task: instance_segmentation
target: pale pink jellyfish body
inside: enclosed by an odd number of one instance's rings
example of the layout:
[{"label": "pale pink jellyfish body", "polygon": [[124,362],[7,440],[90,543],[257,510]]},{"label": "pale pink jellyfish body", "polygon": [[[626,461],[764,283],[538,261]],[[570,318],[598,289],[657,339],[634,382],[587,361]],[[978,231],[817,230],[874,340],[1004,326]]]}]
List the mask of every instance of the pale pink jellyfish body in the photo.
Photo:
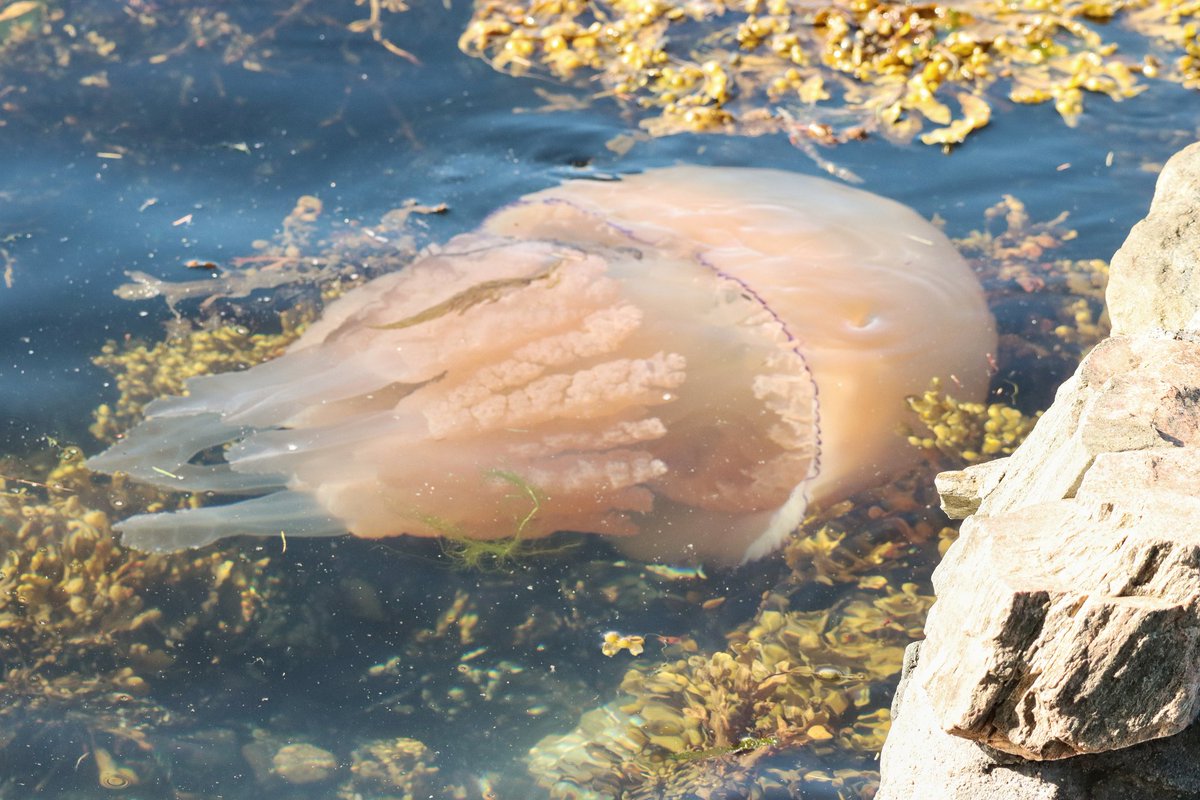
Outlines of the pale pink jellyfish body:
[{"label": "pale pink jellyfish body", "polygon": [[[941,376],[965,399],[982,397],[995,336],[978,282],[942,234],[898,203],[823,180],[767,170],[678,167],[609,182],[577,181],[524,198],[400,272],[376,279],[339,300],[280,358],[244,372],[192,379],[187,397],[162,399],[147,407],[147,420],[89,465],[173,488],[262,495],[242,502],[133,518],[120,524],[127,544],[156,551],[199,546],[229,535],[414,535],[464,538],[535,537],[562,530],[615,534],[636,555],[734,562],[768,553],[792,531],[810,504],[829,502],[893,476],[916,459],[900,431],[907,397]],[[232,442],[221,465],[188,463],[202,450]]]}]

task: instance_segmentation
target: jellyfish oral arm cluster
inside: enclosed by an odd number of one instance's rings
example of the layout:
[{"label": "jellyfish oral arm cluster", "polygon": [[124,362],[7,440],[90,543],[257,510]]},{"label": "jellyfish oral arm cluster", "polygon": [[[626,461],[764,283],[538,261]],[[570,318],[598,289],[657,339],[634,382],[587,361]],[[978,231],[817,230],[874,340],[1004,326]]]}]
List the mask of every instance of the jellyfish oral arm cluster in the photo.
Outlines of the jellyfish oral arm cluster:
[{"label": "jellyfish oral arm cluster", "polygon": [[[898,431],[905,418],[905,396],[925,390],[931,378],[953,376],[964,397],[982,397],[995,335],[979,284],[939,231],[898,203],[819,179],[768,170],[675,167],[610,182],[577,181],[525,197],[398,272],[372,281],[336,300],[283,357],[248,370],[190,380],[187,396],[155,401],[138,427],[88,465],[173,489],[255,497],[197,509],[137,516],[118,524],[126,543],[151,551],[195,547],[232,535],[437,536],[464,539],[531,538],[565,530],[614,535],[635,556],[735,562],[769,553],[797,526],[810,504],[828,502],[895,475],[915,458]],[[197,463],[197,454],[225,446],[220,463]]]}]

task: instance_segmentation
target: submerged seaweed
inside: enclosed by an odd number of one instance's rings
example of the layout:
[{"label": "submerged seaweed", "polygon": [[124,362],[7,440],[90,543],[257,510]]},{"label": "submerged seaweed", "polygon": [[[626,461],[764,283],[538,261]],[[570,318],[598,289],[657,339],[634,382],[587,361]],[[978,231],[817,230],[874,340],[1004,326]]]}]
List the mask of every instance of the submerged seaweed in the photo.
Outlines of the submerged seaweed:
[{"label": "submerged seaweed", "polygon": [[[69,449],[58,469],[43,475],[10,461],[4,470],[37,476],[44,491],[31,494],[28,479],[0,481],[0,548],[5,555],[0,571],[0,716],[4,730],[0,743],[12,770],[38,763],[40,759],[74,759],[90,753],[98,784],[110,789],[124,788],[158,773],[150,755],[155,741],[184,722],[154,694],[156,682],[200,650],[229,657],[243,650],[262,632],[275,583],[264,575],[268,561],[239,552],[212,551],[173,560],[123,550],[114,540],[107,513],[88,507],[70,487],[77,484],[79,455]],[[119,486],[109,496],[109,510],[129,498]],[[123,762],[132,757],[138,769]]]},{"label": "submerged seaweed", "polygon": [[[985,283],[993,309],[1034,295],[1048,311],[1039,322],[1025,314],[1006,318],[993,402],[976,407],[953,401],[953,386],[911,400],[932,433],[912,435],[929,457],[916,473],[815,513],[788,542],[783,559],[736,580],[762,601],[753,610],[720,569],[620,561],[584,545],[552,561],[526,544],[523,529],[541,501],[538,486],[500,474],[512,491],[513,537],[483,544],[446,536],[439,548],[408,542],[313,545],[282,540],[168,557],[133,554],[114,543],[108,521],[140,510],[200,504],[208,498],[145,489],[118,477],[96,481],[71,447],[35,461],[5,461],[0,529],[9,547],[3,620],[12,647],[3,650],[6,731],[0,753],[28,752],[9,772],[36,771],[36,759],[90,757],[96,780],[193,790],[210,778],[211,762],[189,754],[211,747],[247,778],[222,784],[225,797],[285,786],[297,797],[530,796],[593,798],[870,796],[877,778],[871,759],[888,729],[887,703],[905,644],[918,637],[930,597],[919,581],[956,533],[937,509],[930,481],[935,470],[1005,451],[1021,439],[1038,409],[1007,382],[1023,380],[1017,362],[1030,350],[1075,361],[1101,329],[1093,310],[1103,286],[1104,263],[1056,258],[1054,251],[1073,237],[1062,218],[1035,224],[1010,197],[988,214],[985,226],[958,242]],[[142,404],[200,373],[243,368],[278,353],[341,286],[359,279],[338,268],[298,302],[281,293],[282,320],[259,332],[223,322],[228,285],[217,282],[184,303],[208,323],[172,322],[166,341],[109,343],[97,361],[115,373],[119,397],[97,412],[96,435],[111,439],[138,418]],[[220,666],[220,683],[267,696],[294,671],[322,683],[324,697],[292,694],[285,709],[223,727],[182,714],[178,687],[194,679],[197,663]],[[388,249],[354,225],[341,233],[317,234],[315,204],[308,202],[260,256],[314,258],[321,262],[388,269],[411,257],[412,249]],[[502,768],[512,750],[498,750],[493,731],[508,731],[531,745],[527,773],[480,771],[478,759],[432,754],[464,739]],[[339,708],[334,726],[315,730],[310,721],[323,701]],[[629,669],[604,679],[620,693],[596,697],[596,670]],[[559,552],[576,544],[562,537],[545,550]],[[359,667],[346,671],[344,659],[351,651]],[[576,721],[569,709],[592,708]],[[602,646],[623,658],[604,659]]]},{"label": "submerged seaweed", "polygon": [[[113,540],[110,523],[131,513],[204,504],[208,495],[170,493],[88,473],[77,450],[54,444],[44,453],[0,459],[0,795],[6,797],[343,798],[726,798],[871,797],[902,647],[921,633],[931,565],[956,535],[930,485],[934,472],[1009,452],[1029,430],[1057,380],[1107,331],[1102,302],[1107,263],[1074,256],[1065,218],[1037,221],[1008,196],[956,242],[982,279],[1002,329],[991,394],[985,404],[960,403],[952,378],[914,398],[912,441],[928,457],[914,474],[813,514],[789,541],[782,559],[734,573],[695,564],[642,564],[563,536],[535,548],[522,535],[539,501],[537,486],[511,480],[513,537],[496,541],[314,543],[275,538],[165,557],[130,552]],[[1069,123],[1098,96],[1126,99],[1160,79],[1200,86],[1200,18],[1193,2],[860,3],[512,1],[480,0],[461,44],[507,73],[549,76],[585,89],[587,96],[543,94],[553,106],[613,100],[653,136],[679,131],[783,133],[810,150],[871,134],[948,146],[1009,111],[1005,101],[1052,103]],[[288,0],[270,17],[253,7],[181,1],[72,4],[0,1],[0,125],[43,124],[60,122],[108,160],[140,160],[133,138],[88,120],[122,85],[155,70],[183,96],[195,82],[187,57],[202,51],[236,71],[287,71],[276,36],[341,31],[339,57],[356,62],[355,41],[409,58],[410,18],[400,0]],[[94,434],[109,443],[138,420],[147,401],[179,391],[190,376],[246,368],[278,355],[341,287],[403,267],[420,247],[419,216],[441,208],[405,204],[380,220],[329,224],[317,198],[303,197],[279,231],[237,259],[181,263],[171,279],[138,279],[125,296],[164,299],[176,313],[163,340],[129,339],[107,343],[95,362],[115,375],[115,397],[96,411]],[[21,289],[25,262],[8,229],[0,231],[0,279]],[[604,658],[605,632],[616,630],[618,655]],[[56,81],[70,109],[48,98]]]}]

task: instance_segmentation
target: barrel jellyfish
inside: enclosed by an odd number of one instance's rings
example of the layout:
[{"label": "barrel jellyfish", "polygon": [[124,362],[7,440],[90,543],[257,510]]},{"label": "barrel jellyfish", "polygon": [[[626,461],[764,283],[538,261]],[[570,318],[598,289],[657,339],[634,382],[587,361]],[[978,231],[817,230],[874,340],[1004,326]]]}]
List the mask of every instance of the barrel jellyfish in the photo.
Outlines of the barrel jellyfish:
[{"label": "barrel jellyfish", "polygon": [[[733,563],[762,556],[780,545],[811,508],[884,481],[912,465],[917,456],[899,432],[906,419],[906,399],[940,376],[965,400],[985,394],[995,330],[976,277],[944,236],[905,205],[821,179],[756,168],[673,167],[608,182],[578,180],[524,197],[395,273],[379,277],[341,297],[279,358],[244,371],[191,379],[186,394],[148,404],[145,420],[88,466],[173,489],[250,497],[189,510],[135,516],[116,525],[127,545],[155,552],[195,547],[232,535],[528,537],[566,531],[612,534],[635,556]],[[223,451],[219,464],[197,455]]]}]

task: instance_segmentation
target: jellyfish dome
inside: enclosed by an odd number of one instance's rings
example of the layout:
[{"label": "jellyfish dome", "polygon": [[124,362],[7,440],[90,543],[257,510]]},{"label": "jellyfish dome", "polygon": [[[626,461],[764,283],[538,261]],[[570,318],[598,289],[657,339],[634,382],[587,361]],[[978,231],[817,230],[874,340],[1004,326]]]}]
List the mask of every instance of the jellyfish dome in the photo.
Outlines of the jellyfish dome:
[{"label": "jellyfish dome", "polygon": [[[245,371],[191,379],[185,396],[160,399],[146,407],[146,419],[88,466],[174,489],[255,495],[233,503],[133,517],[118,524],[126,544],[155,552],[200,546],[230,535],[407,535],[487,539],[571,531],[612,534],[635,556],[734,563],[763,555],[780,545],[812,506],[836,500],[897,475],[918,457],[899,432],[908,414],[905,400],[939,377],[952,381],[963,398],[979,399],[986,391],[995,328],[975,276],[944,236],[905,205],[828,181],[774,170],[674,166],[610,182],[574,181],[523,198],[397,272],[376,279],[340,297],[281,357]],[[197,464],[196,454],[224,444],[224,463]]]}]

